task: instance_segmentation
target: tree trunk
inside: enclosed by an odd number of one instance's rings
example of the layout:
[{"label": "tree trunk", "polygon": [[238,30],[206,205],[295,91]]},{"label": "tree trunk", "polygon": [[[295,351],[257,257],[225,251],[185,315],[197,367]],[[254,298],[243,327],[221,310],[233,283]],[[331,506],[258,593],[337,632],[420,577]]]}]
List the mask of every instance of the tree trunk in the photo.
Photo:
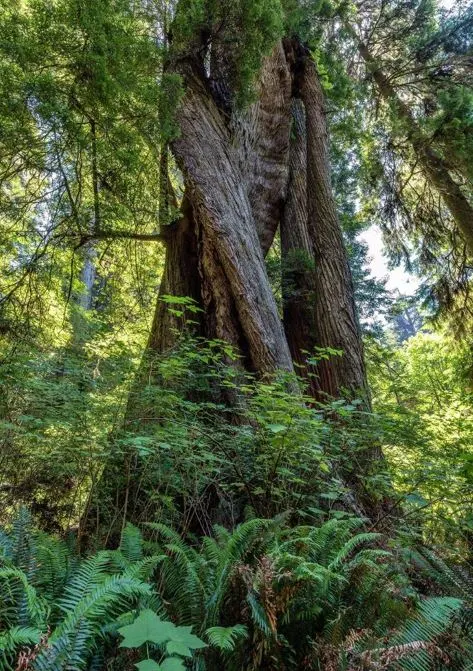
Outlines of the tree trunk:
[{"label": "tree trunk", "polygon": [[224,118],[205,86],[205,77],[196,62],[181,63],[180,72],[184,78],[186,93],[177,113],[181,134],[171,147],[183,172],[199,230],[199,252],[203,302],[209,325],[208,331],[212,336],[226,340],[240,349],[248,369],[263,374],[282,369],[292,371],[292,362],[274,297],[269,282],[245,179],[241,167],[241,148],[225,123]]},{"label": "tree trunk", "polygon": [[290,148],[288,193],[280,224],[282,277],[283,317],[285,331],[292,357],[297,369],[297,373],[305,379],[308,393],[316,398],[320,391],[316,368],[308,364],[307,360],[315,345],[316,326],[315,321],[315,291],[316,279],[314,253],[308,231],[307,190],[307,148],[306,121],[304,105],[300,99],[294,99],[292,105],[293,123]]},{"label": "tree trunk", "polygon": [[291,123],[291,96],[292,80],[282,43],[279,42],[271,54],[264,61],[256,89],[256,100],[244,114],[233,114],[232,124],[239,148],[240,166],[264,257],[268,252],[274,239],[288,191],[288,171],[289,139]]},{"label": "tree trunk", "polygon": [[[192,296],[203,308],[200,334],[229,342],[238,349],[244,368],[262,377],[280,370],[293,371],[293,358],[307,377],[311,394],[318,399],[337,396],[347,388],[351,394],[365,391],[365,374],[360,336],[354,307],[351,277],[331,187],[327,132],[322,93],[315,68],[304,49],[290,41],[296,54],[291,73],[281,43],[263,63],[257,101],[245,112],[223,109],[200,59],[189,57],[179,60],[174,70],[183,77],[185,92],[175,115],[181,131],[170,147],[184,176],[185,191],[182,220],[161,231],[167,241],[166,260],[160,295]],[[113,485],[116,518],[110,526],[116,531],[116,520],[124,520],[143,499],[137,456],[133,452],[109,466],[105,480]],[[285,333],[265,268],[264,257],[271,244],[280,221],[284,272],[283,284]],[[175,331],[183,326],[159,299],[147,350],[163,352],[174,344]],[[307,354],[316,347],[341,349],[344,355],[319,362],[315,369],[306,363]],[[289,160],[291,93],[299,99],[293,103],[294,133]],[[130,397],[126,427],[138,416]],[[293,260],[303,258],[303,269],[287,269]]]},{"label": "tree trunk", "polygon": [[386,75],[378,66],[375,59],[365,44],[358,39],[354,30],[348,25],[349,31],[357,41],[359,52],[374,80],[382,97],[386,103],[393,105],[405,128],[407,137],[414,151],[425,176],[439,193],[446,207],[450,212],[463,237],[470,254],[473,254],[473,207],[457,182],[453,179],[443,158],[431,145],[429,138],[425,135],[417,123],[410,109],[397,94]]},{"label": "tree trunk", "polygon": [[[178,316],[169,310],[167,303],[161,299],[166,296],[185,297],[193,299],[198,306],[201,301],[201,287],[198,263],[198,242],[196,232],[196,226],[190,201],[186,192],[181,205],[181,218],[177,221],[166,225],[161,228],[161,234],[165,238],[166,250],[164,268],[154,315],[146,351],[157,353],[163,353],[174,345],[177,335],[185,327],[186,315]],[[200,317],[193,315],[194,320],[198,322]]]},{"label": "tree trunk", "polygon": [[[347,393],[351,396],[361,394],[365,400],[365,407],[369,405],[362,341],[355,307],[353,283],[331,183],[328,133],[324,105],[324,96],[315,65],[305,47],[296,40],[286,41],[286,51],[292,66],[294,81],[293,94],[300,99],[305,111],[305,129],[306,146],[295,144],[291,167],[293,171],[298,171],[297,163],[306,162],[306,185],[303,178],[292,179],[291,185],[296,188],[298,195],[292,194],[288,204],[295,212],[290,225],[283,220],[282,232],[294,228],[295,221],[303,249],[309,243],[309,251],[314,270],[307,270],[303,283],[308,282],[310,290],[303,295],[313,302],[312,307],[302,304],[297,307],[298,317],[290,314],[295,328],[286,328],[292,345],[294,358],[300,362],[304,357],[303,350],[315,353],[318,360],[316,368],[317,380],[310,382],[317,398],[327,400]],[[337,350],[341,353],[328,356],[326,351],[317,356],[316,348]],[[301,331],[299,324],[308,321],[310,325]],[[306,228],[299,222],[306,217]],[[306,205],[300,203],[306,193]],[[296,205],[290,205],[293,197],[296,201]],[[288,233],[284,232],[281,237],[286,238]],[[300,128],[299,135],[305,130]]]}]

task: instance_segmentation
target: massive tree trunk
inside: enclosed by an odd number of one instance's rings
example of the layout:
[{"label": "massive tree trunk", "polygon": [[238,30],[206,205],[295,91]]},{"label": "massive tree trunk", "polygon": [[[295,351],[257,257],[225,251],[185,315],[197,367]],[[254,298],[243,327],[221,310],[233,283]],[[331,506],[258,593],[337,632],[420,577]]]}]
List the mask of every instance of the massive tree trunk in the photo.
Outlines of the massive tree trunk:
[{"label": "massive tree trunk", "polygon": [[[348,391],[350,395],[366,391],[362,346],[356,318],[351,277],[331,187],[327,132],[322,93],[315,66],[305,49],[295,39],[276,46],[271,55],[264,59],[256,90],[258,99],[243,112],[232,106],[230,116],[225,82],[206,72],[201,58],[190,56],[178,59],[173,68],[183,79],[185,93],[175,115],[181,131],[170,147],[183,175],[185,190],[181,218],[169,227],[162,226],[161,232],[167,242],[165,268],[159,295],[191,296],[203,309],[199,335],[229,341],[241,353],[240,365],[259,376],[293,370],[293,359],[307,380],[309,393],[319,401]],[[144,496],[133,484],[138,478],[138,457],[132,453],[108,467],[106,480],[115,486],[115,519],[124,520]],[[158,300],[147,352],[164,352],[174,344],[176,332],[184,326],[162,300]],[[263,261],[280,223],[283,263],[283,324]],[[317,347],[343,350],[342,355],[308,365],[307,358]],[[128,430],[138,416],[131,395],[124,427]],[[290,144],[291,98],[294,121],[293,138]],[[142,383],[146,356],[136,384]]]},{"label": "massive tree trunk", "polygon": [[427,179],[439,193],[446,207],[450,212],[465,242],[470,254],[473,254],[473,207],[459,185],[450,174],[447,163],[439,153],[433,147],[430,140],[420,128],[407,104],[400,98],[386,75],[378,65],[367,45],[358,39],[354,30],[348,25],[349,31],[357,41],[359,52],[373,78],[382,97],[386,103],[393,106],[405,129],[406,135],[414,151],[418,161]]},{"label": "massive tree trunk", "polygon": [[[336,396],[347,390],[352,393],[367,392],[362,347],[354,304],[352,280],[331,186],[327,131],[322,92],[315,66],[306,51],[296,40],[277,45],[270,56],[265,59],[257,86],[258,99],[244,113],[234,112],[230,119],[223,113],[206,84],[208,76],[199,61],[190,59],[179,63],[179,71],[184,80],[186,92],[177,114],[181,133],[171,146],[183,173],[197,236],[200,302],[204,310],[204,334],[211,338],[220,338],[234,344],[243,356],[246,368],[261,375],[279,369],[291,370],[293,359],[308,380],[310,393],[319,399]],[[279,222],[283,255],[284,330],[265,270],[264,257],[271,245]],[[163,351],[166,342],[166,307],[158,304],[150,344],[153,350]],[[167,258],[164,285],[168,294],[183,295],[182,280],[166,276],[172,267],[180,268],[180,260]],[[341,350],[344,354],[321,359],[316,367],[306,363],[316,347]],[[294,127],[289,160],[289,136],[291,116],[291,94],[296,97],[293,103]],[[181,262],[185,270],[188,261]]]},{"label": "massive tree trunk", "polygon": [[173,144],[173,151],[183,171],[199,230],[200,264],[204,309],[211,322],[210,333],[240,347],[248,368],[262,374],[280,369],[292,370],[292,362],[274,297],[269,282],[245,178],[241,168],[241,151],[215,102],[206,89],[197,64],[190,62],[180,68],[186,85],[186,93],[177,113],[181,134]]},{"label": "massive tree trunk", "polygon": [[[305,47],[296,40],[286,41],[286,50],[294,75],[293,90],[295,97],[301,99],[297,102],[290,165],[290,180],[291,188],[281,226],[282,249],[287,261],[288,253],[298,257],[305,267],[295,278],[296,294],[285,306],[285,326],[294,359],[300,364],[310,351],[318,358],[314,379],[312,366],[306,369],[310,375],[310,389],[317,398],[325,400],[347,393],[351,396],[361,394],[369,406],[362,342],[354,300],[353,283],[331,183],[328,132],[325,114],[324,97],[315,65]],[[317,348],[339,350],[340,354],[327,357],[324,351],[317,357]]]},{"label": "massive tree trunk", "polygon": [[316,271],[313,247],[308,232],[307,169],[307,141],[305,108],[301,100],[296,98],[292,104],[293,123],[290,148],[288,193],[280,224],[282,281],[283,317],[285,331],[293,360],[296,366],[296,372],[306,380],[307,392],[315,398],[321,392],[316,367],[307,363],[315,345],[316,324],[315,303]]},{"label": "massive tree trunk", "polygon": [[315,303],[316,346],[320,348],[333,348],[339,350],[341,354],[320,361],[317,367],[321,391],[334,398],[347,390],[350,394],[361,392],[366,398],[367,386],[361,336],[355,307],[353,283],[331,183],[329,148],[324,96],[314,62],[307,55],[300,79],[300,95],[306,109],[307,148],[308,231],[313,246],[316,268]]}]

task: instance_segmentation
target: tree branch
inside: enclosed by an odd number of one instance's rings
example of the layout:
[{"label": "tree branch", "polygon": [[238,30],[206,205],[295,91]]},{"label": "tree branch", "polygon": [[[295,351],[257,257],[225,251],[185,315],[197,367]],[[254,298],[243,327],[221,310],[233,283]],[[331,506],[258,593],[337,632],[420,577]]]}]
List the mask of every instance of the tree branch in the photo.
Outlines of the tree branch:
[{"label": "tree branch", "polygon": [[154,233],[144,234],[122,231],[99,231],[99,232],[88,234],[83,234],[79,236],[79,241],[75,248],[77,249],[93,240],[103,240],[124,239],[128,239],[140,241],[166,242],[166,236],[161,233]]}]

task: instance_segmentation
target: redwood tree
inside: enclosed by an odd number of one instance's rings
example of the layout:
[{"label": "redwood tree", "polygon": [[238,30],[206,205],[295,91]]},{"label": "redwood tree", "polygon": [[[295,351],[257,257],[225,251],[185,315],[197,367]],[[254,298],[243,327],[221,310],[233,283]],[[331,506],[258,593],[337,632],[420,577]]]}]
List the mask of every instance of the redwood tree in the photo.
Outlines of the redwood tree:
[{"label": "redwood tree", "polygon": [[[166,245],[165,269],[144,363],[150,352],[163,353],[173,345],[180,324],[162,296],[191,296],[203,310],[197,326],[199,336],[230,342],[240,354],[244,368],[258,377],[295,369],[306,379],[308,391],[316,401],[325,401],[341,395],[362,395],[369,409],[362,343],[355,308],[352,278],[331,186],[329,144],[323,91],[311,52],[296,35],[285,38],[282,29],[265,36],[266,55],[255,57],[244,94],[246,45],[237,33],[249,9],[244,2],[224,17],[224,2],[196,21],[191,12],[191,28],[186,32],[179,27],[189,18],[187,2],[178,5],[164,76],[181,80],[183,95],[172,115],[178,131],[168,144],[182,175],[184,193],[178,218],[160,229]],[[266,270],[265,258],[281,228],[283,308],[281,316]],[[126,464],[114,464],[106,479],[113,484],[117,474],[126,473],[126,485],[114,497],[122,519],[128,510],[137,460],[131,455]],[[251,30],[263,32],[269,18],[264,16]],[[133,422],[135,414],[131,396],[125,422]],[[316,354],[329,348],[339,353],[328,358]],[[279,1],[259,4],[275,12]],[[163,184],[170,189],[168,175],[162,174]],[[162,203],[170,203],[172,198],[162,196]],[[376,459],[380,456],[376,449],[369,454]]]},{"label": "redwood tree", "polygon": [[[349,389],[353,393],[367,392],[362,347],[354,302],[352,281],[330,181],[329,145],[323,92],[312,55],[297,37],[279,40],[262,60],[249,104],[241,105],[235,72],[237,55],[231,52],[231,41],[208,24],[200,39],[191,41],[192,49],[171,51],[167,72],[179,73],[185,92],[175,114],[180,132],[170,145],[184,177],[186,216],[172,226],[185,228],[191,237],[188,212],[192,212],[194,243],[189,239],[175,258],[179,237],[174,231],[167,242],[165,280],[166,294],[182,295],[184,286],[178,272],[168,272],[196,246],[199,289],[190,293],[204,308],[203,335],[212,338],[221,338],[235,345],[243,356],[246,368],[260,375],[280,369],[292,370],[294,360],[308,379],[310,392],[317,398],[333,397]],[[263,261],[273,242],[279,225],[282,244],[284,303],[282,323]],[[164,351],[169,343],[165,309],[159,300],[150,344],[156,351]],[[327,359],[306,361],[319,348],[334,348],[342,354]],[[223,51],[222,43],[230,42],[230,47]]]}]

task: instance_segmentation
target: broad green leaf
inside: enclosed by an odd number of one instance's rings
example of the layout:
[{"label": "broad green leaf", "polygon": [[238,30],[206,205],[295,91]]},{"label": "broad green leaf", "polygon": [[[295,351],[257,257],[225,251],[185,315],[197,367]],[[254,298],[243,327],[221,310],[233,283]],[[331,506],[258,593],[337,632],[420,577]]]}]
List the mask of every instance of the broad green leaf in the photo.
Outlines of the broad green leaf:
[{"label": "broad green leaf", "polygon": [[268,424],[267,427],[272,433],[278,433],[285,430],[287,428],[285,425],[279,424]]},{"label": "broad green leaf", "polygon": [[163,667],[155,661],[151,659],[146,659],[134,665],[140,671],[160,671]]},{"label": "broad green leaf", "polygon": [[158,645],[172,639],[176,628],[171,622],[163,621],[150,608],[142,611],[135,621],[130,625],[124,626],[118,630],[124,639],[121,643],[119,647],[134,648],[139,647],[146,642],[151,642]]},{"label": "broad green leaf", "polygon": [[185,666],[182,660],[175,657],[168,657],[159,667],[160,671],[185,671]]},{"label": "broad green leaf", "polygon": [[175,628],[171,637],[170,637],[172,642],[177,644],[178,643],[191,649],[199,649],[207,647],[207,644],[195,635],[191,633],[192,627],[190,626],[180,626]]},{"label": "broad green leaf", "polygon": [[192,653],[189,647],[183,643],[179,641],[172,641],[167,642],[166,649],[167,653],[170,655],[176,654],[185,657],[191,657]]}]

